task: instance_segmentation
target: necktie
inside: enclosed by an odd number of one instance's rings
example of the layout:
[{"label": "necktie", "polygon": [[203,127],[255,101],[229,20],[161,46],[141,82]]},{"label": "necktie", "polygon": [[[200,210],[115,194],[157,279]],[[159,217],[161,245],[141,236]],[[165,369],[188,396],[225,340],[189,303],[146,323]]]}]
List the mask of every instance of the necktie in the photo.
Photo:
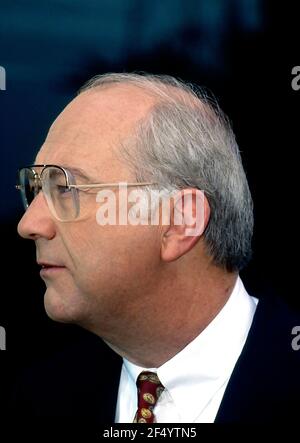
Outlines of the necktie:
[{"label": "necktie", "polygon": [[137,380],[138,400],[138,408],[134,420],[135,423],[154,423],[154,417],[153,410],[164,388],[160,381],[158,377],[155,373],[148,371],[142,371]]}]

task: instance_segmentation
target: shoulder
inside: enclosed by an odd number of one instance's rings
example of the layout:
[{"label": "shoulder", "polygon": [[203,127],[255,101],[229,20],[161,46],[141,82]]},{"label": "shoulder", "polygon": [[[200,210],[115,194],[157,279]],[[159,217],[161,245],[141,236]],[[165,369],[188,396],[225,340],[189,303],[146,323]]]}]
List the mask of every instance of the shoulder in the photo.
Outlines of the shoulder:
[{"label": "shoulder", "polygon": [[269,295],[260,297],[249,333],[243,349],[230,378],[218,416],[217,421],[225,421],[263,423],[275,423],[279,420],[284,422],[296,419],[300,394],[300,346],[294,346],[297,340],[294,329],[299,325],[299,345],[300,345],[300,313],[298,307],[292,305],[278,296]]},{"label": "shoulder", "polygon": [[[272,374],[277,374],[281,379],[280,384],[284,382],[283,375],[293,374],[300,369],[300,346],[296,346],[298,338],[296,334],[300,335],[300,308],[276,295],[269,295],[260,297],[246,343],[240,358],[246,357],[248,358],[253,357],[253,367],[260,371],[262,370],[260,361],[271,369],[271,365],[280,364],[280,375],[275,366],[269,371],[269,376],[272,380]],[[300,378],[297,377],[296,383],[300,386]]]},{"label": "shoulder", "polygon": [[276,295],[268,295],[260,298],[255,313],[252,326],[249,333],[249,339],[254,338],[261,337],[263,346],[276,349],[281,352],[285,351],[289,354],[298,356],[293,346],[292,343],[295,333],[295,328],[300,325],[300,307]]}]

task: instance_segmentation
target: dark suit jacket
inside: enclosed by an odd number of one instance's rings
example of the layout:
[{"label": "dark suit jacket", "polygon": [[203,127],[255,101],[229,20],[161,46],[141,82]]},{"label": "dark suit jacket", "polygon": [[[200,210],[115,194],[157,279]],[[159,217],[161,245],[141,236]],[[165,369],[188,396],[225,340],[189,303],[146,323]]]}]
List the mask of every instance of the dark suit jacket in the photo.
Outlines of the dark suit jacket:
[{"label": "dark suit jacket", "polygon": [[[300,351],[293,350],[291,344],[293,337],[291,331],[294,326],[300,325],[300,315],[279,298],[267,297],[260,299],[246,343],[234,369],[215,420],[216,423],[274,423],[285,421],[291,423],[298,418],[298,403],[300,406]],[[122,359],[112,351],[97,337],[91,334],[85,340],[50,361],[45,361],[24,373],[15,388],[11,408],[12,414],[31,417],[51,417],[71,419],[75,422],[79,420],[87,420],[95,425],[113,423],[116,404]]]}]

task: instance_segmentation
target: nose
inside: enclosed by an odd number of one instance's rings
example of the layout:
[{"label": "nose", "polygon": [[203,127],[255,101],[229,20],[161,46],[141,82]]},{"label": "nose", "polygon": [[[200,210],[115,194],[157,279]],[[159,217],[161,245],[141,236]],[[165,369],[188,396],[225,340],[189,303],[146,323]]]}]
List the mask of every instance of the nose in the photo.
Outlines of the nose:
[{"label": "nose", "polygon": [[26,239],[36,240],[39,238],[45,238],[49,240],[53,238],[56,234],[56,230],[55,223],[50,212],[46,201],[42,191],[38,193],[38,194],[27,209],[20,221],[18,225],[17,230],[20,236]]}]

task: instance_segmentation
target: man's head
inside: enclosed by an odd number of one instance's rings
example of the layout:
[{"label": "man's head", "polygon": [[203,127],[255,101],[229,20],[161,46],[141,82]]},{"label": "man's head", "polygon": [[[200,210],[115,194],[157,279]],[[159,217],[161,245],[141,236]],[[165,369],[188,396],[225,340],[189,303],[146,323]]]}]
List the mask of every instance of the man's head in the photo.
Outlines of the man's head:
[{"label": "man's head", "polygon": [[[35,197],[19,224],[18,230],[21,236],[35,240],[38,262],[57,266],[42,272],[46,284],[45,305],[49,317],[59,321],[74,322],[95,331],[105,338],[110,337],[112,325],[115,329],[118,322],[130,326],[148,310],[150,302],[170,310],[170,315],[181,309],[180,284],[189,288],[191,277],[198,284],[200,279],[210,281],[215,270],[221,275],[237,272],[249,259],[253,220],[251,198],[234,136],[229,125],[219,109],[213,107],[204,96],[198,97],[191,88],[170,77],[143,76],[135,74],[110,74],[93,79],[65,109],[54,122],[44,143],[37,155],[35,163],[42,165],[58,165],[74,172],[76,184],[98,183],[139,182],[153,183],[156,188],[178,195],[186,189],[195,205],[194,190],[204,190],[203,228],[199,236],[184,236],[184,227],[173,224],[172,215],[168,225],[113,225],[99,226],[96,219],[98,205],[95,192],[78,191],[81,215],[75,220],[64,222],[53,217],[42,192]],[[179,211],[185,211],[184,205],[179,205]],[[157,320],[163,314],[156,310]],[[116,200],[122,191],[116,190]]]}]

